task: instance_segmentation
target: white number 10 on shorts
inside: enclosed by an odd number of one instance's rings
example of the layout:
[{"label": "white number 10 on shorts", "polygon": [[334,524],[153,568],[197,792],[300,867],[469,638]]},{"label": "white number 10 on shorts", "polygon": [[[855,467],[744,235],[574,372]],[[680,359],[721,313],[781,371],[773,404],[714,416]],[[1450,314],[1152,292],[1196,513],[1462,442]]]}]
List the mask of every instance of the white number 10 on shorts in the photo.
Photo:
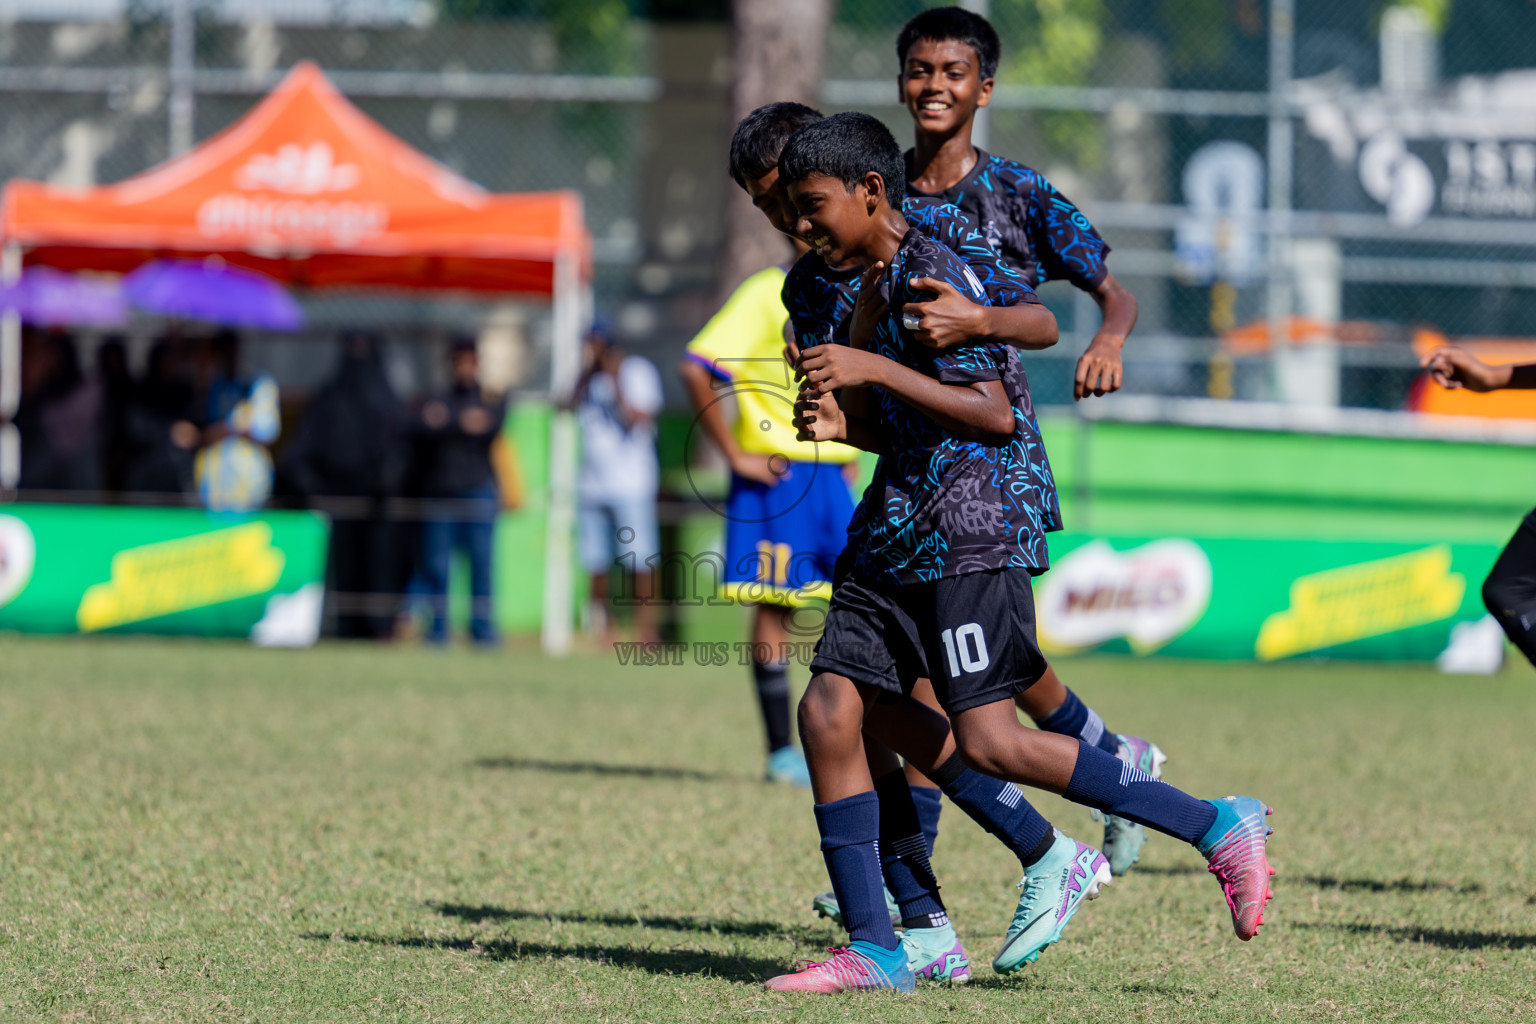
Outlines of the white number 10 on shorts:
[{"label": "white number 10 on shorts", "polygon": [[941,637],[947,653],[951,679],[959,677],[962,673],[969,674],[983,671],[989,666],[989,657],[983,632],[979,624],[972,622],[952,630],[947,629],[942,632]]}]

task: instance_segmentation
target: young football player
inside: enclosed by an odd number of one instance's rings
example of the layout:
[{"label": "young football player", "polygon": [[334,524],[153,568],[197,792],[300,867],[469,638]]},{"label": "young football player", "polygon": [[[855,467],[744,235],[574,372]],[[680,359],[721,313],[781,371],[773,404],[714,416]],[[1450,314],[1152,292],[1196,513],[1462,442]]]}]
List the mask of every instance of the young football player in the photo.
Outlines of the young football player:
[{"label": "young football player", "polygon": [[[1105,261],[1110,249],[1083,214],[1037,170],[976,148],[971,139],[976,111],[989,103],[1000,55],[999,37],[985,17],[960,7],[944,7],[925,10],[908,21],[897,38],[899,97],[913,119],[915,146],[905,154],[909,196],[930,197],[956,205],[972,219],[999,253],[1034,288],[1048,280],[1066,280],[1092,296],[1103,312],[1101,325],[1077,363],[1074,384],[1075,399],[1118,391],[1123,379],[1121,349],[1137,318],[1137,300],[1110,273]],[[1082,737],[1159,779],[1166,756],[1154,742],[1105,728],[1103,719],[1063,685],[1049,667],[1045,676],[1020,699],[1020,708],[1045,730]],[[1132,822],[1111,816],[1105,819],[1103,849],[1116,876],[1133,867],[1147,838],[1144,830]]]},{"label": "young football player", "polygon": [[[1012,699],[1040,678],[1045,664],[1035,644],[1031,576],[1048,568],[1044,532],[1053,487],[1024,380],[1014,350],[986,342],[938,352],[918,342],[894,312],[876,324],[868,351],[845,345],[817,345],[800,356],[808,387],[800,405],[803,438],[842,441],[881,454],[874,481],[856,510],[799,719],[811,775],[823,852],[851,942],[828,959],[768,982],[775,990],[828,992],[865,988],[912,989],[912,973],[883,906],[879,807],[860,735],[866,726],[925,773],[941,781],[950,765],[1040,787],[1184,839],[1200,849],[1221,881],[1240,939],[1255,935],[1269,894],[1264,804],[1248,797],[1198,801],[1081,739],[1023,728]],[[780,158],[780,175],[798,212],[797,230],[831,266],[886,264],[878,283],[892,312],[926,297],[913,282],[939,280],[985,304],[987,294],[959,256],[911,228],[899,211],[903,163],[890,131],[869,115],[843,114],[805,127],[790,140]],[[1056,940],[1081,901],[1111,879],[1101,853],[1055,832],[1018,794],[1037,842],[1025,860],[1024,893],[995,969],[1014,970]],[[879,423],[844,415],[832,397],[838,389],[871,387],[878,402]],[[929,677],[952,724],[904,696],[919,678]]]}]

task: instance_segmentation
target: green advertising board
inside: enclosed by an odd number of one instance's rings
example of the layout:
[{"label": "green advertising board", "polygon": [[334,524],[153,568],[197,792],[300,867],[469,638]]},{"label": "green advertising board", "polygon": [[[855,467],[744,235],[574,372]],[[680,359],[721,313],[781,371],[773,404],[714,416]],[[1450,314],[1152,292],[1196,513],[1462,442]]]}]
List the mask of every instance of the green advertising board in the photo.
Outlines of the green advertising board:
[{"label": "green advertising board", "polygon": [[1315,656],[1378,660],[1433,660],[1448,648],[1455,627],[1484,618],[1479,588],[1501,547],[1495,544],[1427,543],[1221,538],[1099,536],[1067,533],[1051,536],[1052,569],[1035,580],[1040,644],[1049,657],[1094,650],[1205,658],[1274,660]]},{"label": "green advertising board", "polygon": [[272,512],[249,515],[215,514],[193,509],[52,505],[0,505],[0,629],[44,633],[144,632],[222,637],[250,637],[261,643],[291,646],[315,642],[322,604],[328,533],[325,518],[310,512]]}]

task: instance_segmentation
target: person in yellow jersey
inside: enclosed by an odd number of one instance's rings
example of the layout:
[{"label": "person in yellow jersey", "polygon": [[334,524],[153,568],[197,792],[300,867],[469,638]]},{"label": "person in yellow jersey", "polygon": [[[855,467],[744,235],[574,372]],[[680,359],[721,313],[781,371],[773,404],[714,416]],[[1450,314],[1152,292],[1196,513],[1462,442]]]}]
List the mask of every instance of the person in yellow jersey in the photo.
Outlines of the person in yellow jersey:
[{"label": "person in yellow jersey", "polygon": [[[731,464],[731,483],[726,508],[725,593],[755,607],[752,626],[754,681],[762,711],[768,750],[767,779],[809,786],[804,758],[791,739],[786,650],[794,608],[830,596],[833,565],[846,543],[846,528],[854,507],[850,489],[857,453],[843,446],[800,441],[793,420],[798,387],[783,354],[788,315],[780,296],[787,268],[775,265],[748,277],[690,344],[678,371],[698,415],[699,428],[719,446]],[[801,126],[792,119],[778,118],[738,131],[731,152],[731,174],[775,224],[792,223],[793,212],[779,209],[783,191],[771,192],[780,147]],[[796,240],[797,257],[808,249]]]}]

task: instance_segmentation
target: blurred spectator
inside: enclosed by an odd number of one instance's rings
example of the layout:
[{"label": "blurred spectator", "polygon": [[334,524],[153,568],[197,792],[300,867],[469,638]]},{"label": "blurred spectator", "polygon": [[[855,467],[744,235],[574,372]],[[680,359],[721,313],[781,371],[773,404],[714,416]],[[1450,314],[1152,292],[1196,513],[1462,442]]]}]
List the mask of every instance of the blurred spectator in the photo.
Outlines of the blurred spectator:
[{"label": "blurred spectator", "polygon": [[298,427],[284,457],[283,470],[287,482],[309,502],[324,497],[363,499],[335,507],[330,546],[331,591],[343,596],[338,599],[337,634],[342,637],[387,638],[391,632],[394,607],[392,597],[403,585],[397,530],[387,515],[387,500],[399,495],[405,467],[406,411],[388,382],[381,359],[381,340],[373,332],[349,331],[340,337],[340,358],[334,376],[318,391]]},{"label": "blurred spectator", "polygon": [[102,341],[96,351],[96,377],[101,386],[102,402],[99,423],[100,481],[104,491],[116,494],[124,490],[129,450],[127,423],[129,405],[133,397],[134,385],[130,372],[125,344],[120,336],[112,336]]},{"label": "blurred spectator", "polygon": [[474,339],[460,336],[452,341],[451,358],[453,382],[449,392],[424,402],[417,423],[421,469],[421,487],[427,508],[422,525],[422,560],[419,571],[432,611],[427,641],[440,644],[447,640],[447,589],[452,550],[459,547],[467,552],[471,579],[471,636],[477,644],[495,644],[492,585],[494,526],[499,507],[515,508],[522,498],[508,470],[498,474],[497,465],[512,466],[512,452],[502,433],[506,415],[505,399],[486,396],[479,383],[479,362]]},{"label": "blurred spectator", "polygon": [[600,619],[605,641],[612,641],[614,630],[610,577],[617,569],[621,579],[623,602],[633,607],[636,636],[645,642],[658,640],[654,569],[660,550],[656,505],[660,470],[655,443],[655,418],[663,402],[661,374],[649,360],[623,352],[604,325],[595,324],[584,348],[586,368],[574,392],[583,450],[578,486],[580,554],[590,578],[591,619]]},{"label": "blurred spectator", "polygon": [[213,511],[249,511],[263,507],[272,490],[273,466],[268,447],[277,439],[280,428],[279,392],[275,379],[264,372],[248,378],[239,374],[240,351],[238,334],[226,330],[213,338],[206,349],[213,374],[208,383],[206,428],[203,436],[204,446],[197,454],[194,469],[198,492],[204,506]]},{"label": "blurred spectator", "polygon": [[15,419],[22,440],[20,490],[97,491],[100,482],[97,455],[98,427],[102,398],[99,382],[84,378],[73,337],[59,332],[31,334],[24,345],[22,395]]},{"label": "blurred spectator", "polygon": [[184,365],[181,347],[171,339],[159,339],[150,352],[145,377],[131,395],[124,417],[125,458],[123,486],[128,493],[191,493],[193,478],[193,455],[202,434],[193,421],[196,416],[194,390]]}]

